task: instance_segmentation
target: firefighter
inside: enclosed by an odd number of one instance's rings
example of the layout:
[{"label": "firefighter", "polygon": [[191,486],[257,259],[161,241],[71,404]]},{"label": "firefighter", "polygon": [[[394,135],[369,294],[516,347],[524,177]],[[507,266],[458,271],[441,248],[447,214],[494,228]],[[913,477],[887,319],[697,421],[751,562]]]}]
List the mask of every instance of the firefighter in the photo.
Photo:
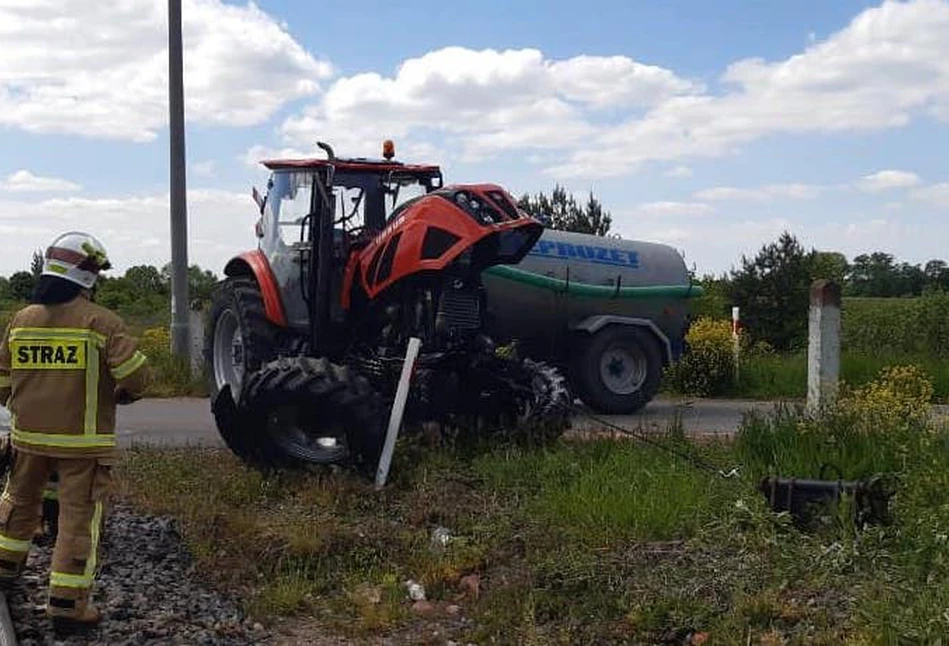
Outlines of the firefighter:
[{"label": "firefighter", "polygon": [[12,468],[0,500],[0,577],[8,586],[23,568],[40,521],[44,491],[56,473],[59,515],[49,582],[46,612],[57,632],[72,632],[97,625],[101,618],[90,597],[99,562],[99,545],[107,496],[112,486],[111,468],[118,456],[114,431],[116,404],[129,404],[142,396],[149,374],[145,358],[119,316],[93,302],[93,290],[101,271],[111,268],[104,246],[88,233],[68,232],[56,238],[45,252],[43,268],[30,305],[15,313],[0,344],[0,400],[11,413]]}]

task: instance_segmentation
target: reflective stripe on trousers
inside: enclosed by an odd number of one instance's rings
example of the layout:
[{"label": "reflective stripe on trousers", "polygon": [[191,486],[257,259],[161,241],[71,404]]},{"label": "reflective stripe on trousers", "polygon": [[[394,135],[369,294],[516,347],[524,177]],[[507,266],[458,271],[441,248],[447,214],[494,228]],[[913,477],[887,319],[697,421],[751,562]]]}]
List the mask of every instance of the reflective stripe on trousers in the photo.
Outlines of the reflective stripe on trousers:
[{"label": "reflective stripe on trousers", "polygon": [[50,575],[50,586],[85,589],[93,585],[96,572],[99,542],[100,538],[103,506],[101,501],[97,501],[89,528],[90,536],[90,552],[86,559],[86,565],[84,571],[81,575],[52,571]]}]

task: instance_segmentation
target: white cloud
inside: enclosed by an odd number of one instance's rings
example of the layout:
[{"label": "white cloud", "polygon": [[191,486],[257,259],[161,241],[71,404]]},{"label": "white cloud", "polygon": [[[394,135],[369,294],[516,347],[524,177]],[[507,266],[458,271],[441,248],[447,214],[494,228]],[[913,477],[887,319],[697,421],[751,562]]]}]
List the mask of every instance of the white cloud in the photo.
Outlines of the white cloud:
[{"label": "white cloud", "polygon": [[331,141],[359,156],[375,149],[383,138],[427,143],[460,153],[462,161],[479,161],[520,150],[527,156],[550,150],[560,153],[543,171],[554,178],[605,177],[626,174],[645,161],[667,161],[734,154],[742,144],[773,134],[852,132],[900,127],[922,114],[949,121],[949,11],[948,0],[917,0],[901,4],[887,0],[881,6],[863,11],[840,31],[805,45],[804,51],[782,60],[744,59],[727,66],[712,89],[670,70],[619,56],[581,56],[554,61],[535,49],[495,51],[448,47],[403,61],[392,77],[372,71],[338,79],[317,102],[283,122],[283,146],[309,146],[317,138]]},{"label": "white cloud", "polygon": [[706,215],[714,213],[715,209],[711,206],[707,204],[699,202],[665,201],[656,201],[641,204],[628,211],[619,213],[619,217],[634,216],[685,216]]},{"label": "white cloud", "polygon": [[875,173],[867,175],[857,182],[857,187],[861,190],[868,192],[878,192],[892,189],[913,187],[921,183],[919,176],[912,172],[897,170],[882,170]]},{"label": "white cloud", "polygon": [[692,176],[693,172],[691,168],[687,166],[682,165],[678,165],[671,169],[664,174],[668,177],[677,178],[687,178]]},{"label": "white cloud", "polygon": [[21,169],[9,175],[0,185],[0,190],[12,192],[67,192],[80,190],[81,186],[68,180],[38,176],[25,169]]},{"label": "white cloud", "polygon": [[216,162],[213,160],[207,160],[194,163],[190,166],[192,172],[196,175],[202,177],[214,177],[216,173]]},{"label": "white cloud", "polygon": [[913,228],[919,225],[883,218],[855,215],[851,218],[822,222],[802,222],[795,219],[780,217],[761,219],[740,218],[728,221],[713,220],[709,219],[653,222],[651,226],[632,220],[614,220],[614,229],[626,238],[659,242],[684,249],[686,263],[690,266],[695,262],[700,273],[718,273],[739,266],[742,255],[753,258],[763,246],[774,241],[785,231],[791,231],[805,248],[839,251],[851,258],[861,253],[878,250],[894,253],[898,258],[912,262],[924,262],[927,258],[944,256],[943,250],[949,242],[949,231],[938,233],[921,246]]},{"label": "white cloud", "polygon": [[644,161],[717,156],[733,153],[738,145],[773,133],[819,133],[850,132],[901,127],[914,117],[927,114],[942,120],[949,120],[949,22],[949,4],[943,0],[918,0],[906,3],[888,2],[859,14],[846,28],[786,59],[770,63],[759,58],[741,60],[729,66],[720,78],[726,91],[718,95],[678,96],[662,102],[643,115],[633,115],[620,125],[602,130],[598,139],[573,153],[572,160],[549,171],[557,177],[580,173],[603,176],[624,174]]},{"label": "white cloud", "polygon": [[913,199],[927,203],[940,208],[949,208],[949,182],[944,182],[913,190],[910,195]]},{"label": "white cloud", "polygon": [[332,142],[348,154],[363,155],[375,150],[383,139],[428,141],[431,135],[448,136],[453,150],[460,148],[466,160],[482,159],[503,150],[578,147],[599,131],[590,118],[602,109],[625,111],[647,109],[675,95],[699,91],[700,87],[668,70],[643,64],[626,57],[581,56],[563,60],[551,60],[535,49],[509,50],[473,50],[461,47],[447,47],[403,62],[391,78],[375,73],[364,73],[336,80],[316,104],[283,123],[282,131],[289,146],[311,145],[316,138]]},{"label": "white cloud", "polygon": [[[151,141],[167,120],[167,3],[162,0],[126,0],[122,2],[59,2],[55,0],[0,0],[0,29],[4,50],[0,62],[0,124],[40,133],[68,133],[138,141]],[[264,122],[288,101],[318,92],[318,82],[332,73],[329,63],[318,61],[300,45],[286,29],[252,3],[242,7],[217,0],[184,0],[182,8],[186,118],[191,123],[243,126]]]},{"label": "white cloud", "polygon": [[767,201],[782,198],[807,200],[817,197],[826,187],[800,183],[790,184],[772,184],[756,188],[720,187],[714,187],[698,191],[693,195],[697,199],[711,201]]},{"label": "white cloud", "polygon": [[[91,232],[103,241],[119,275],[129,266],[146,263],[161,267],[170,260],[169,208],[168,194],[123,197],[93,198],[70,197],[49,199],[38,202],[0,200],[0,233],[9,232],[16,235],[0,236],[0,274],[5,275],[28,268],[33,250],[45,248],[57,234],[74,228]],[[249,192],[242,193],[214,190],[190,190],[188,194],[189,261],[211,270],[220,275],[227,260],[240,251],[252,249],[257,245],[253,229],[257,214]]]}]

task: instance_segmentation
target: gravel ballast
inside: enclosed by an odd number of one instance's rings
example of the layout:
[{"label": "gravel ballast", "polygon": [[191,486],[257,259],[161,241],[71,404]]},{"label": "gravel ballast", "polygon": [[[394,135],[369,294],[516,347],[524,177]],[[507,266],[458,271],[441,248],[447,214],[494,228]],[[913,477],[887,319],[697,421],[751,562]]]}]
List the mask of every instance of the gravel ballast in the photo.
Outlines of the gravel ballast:
[{"label": "gravel ballast", "polygon": [[104,616],[100,626],[84,635],[58,640],[54,634],[45,609],[52,544],[34,546],[25,571],[6,596],[20,646],[95,644],[117,646],[149,643],[203,645],[226,644],[230,645],[261,644],[268,642],[264,627],[246,620],[236,601],[211,590],[200,582],[172,520],[138,515],[124,505],[113,505],[107,517],[102,538],[102,562],[93,599]]}]

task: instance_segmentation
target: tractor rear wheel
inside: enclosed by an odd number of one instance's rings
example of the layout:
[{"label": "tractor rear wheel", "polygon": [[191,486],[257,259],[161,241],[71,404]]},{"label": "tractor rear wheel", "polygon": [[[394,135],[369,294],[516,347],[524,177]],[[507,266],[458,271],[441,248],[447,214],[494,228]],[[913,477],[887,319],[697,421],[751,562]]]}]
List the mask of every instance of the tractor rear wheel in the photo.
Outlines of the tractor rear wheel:
[{"label": "tractor rear wheel", "polygon": [[384,439],[387,418],[384,403],[365,378],[354,373],[346,367],[332,364],[326,358],[301,357],[285,357],[267,363],[248,377],[239,409],[239,418],[233,431],[238,436],[230,445],[244,461],[264,471],[351,462],[366,473],[376,468]]},{"label": "tractor rear wheel", "polygon": [[210,394],[212,403],[227,385],[235,404],[240,402],[247,375],[259,369],[261,365],[277,356],[278,338],[278,328],[267,319],[260,288],[252,276],[230,276],[221,283],[213,296],[209,323],[205,340],[205,359],[209,381]]}]

